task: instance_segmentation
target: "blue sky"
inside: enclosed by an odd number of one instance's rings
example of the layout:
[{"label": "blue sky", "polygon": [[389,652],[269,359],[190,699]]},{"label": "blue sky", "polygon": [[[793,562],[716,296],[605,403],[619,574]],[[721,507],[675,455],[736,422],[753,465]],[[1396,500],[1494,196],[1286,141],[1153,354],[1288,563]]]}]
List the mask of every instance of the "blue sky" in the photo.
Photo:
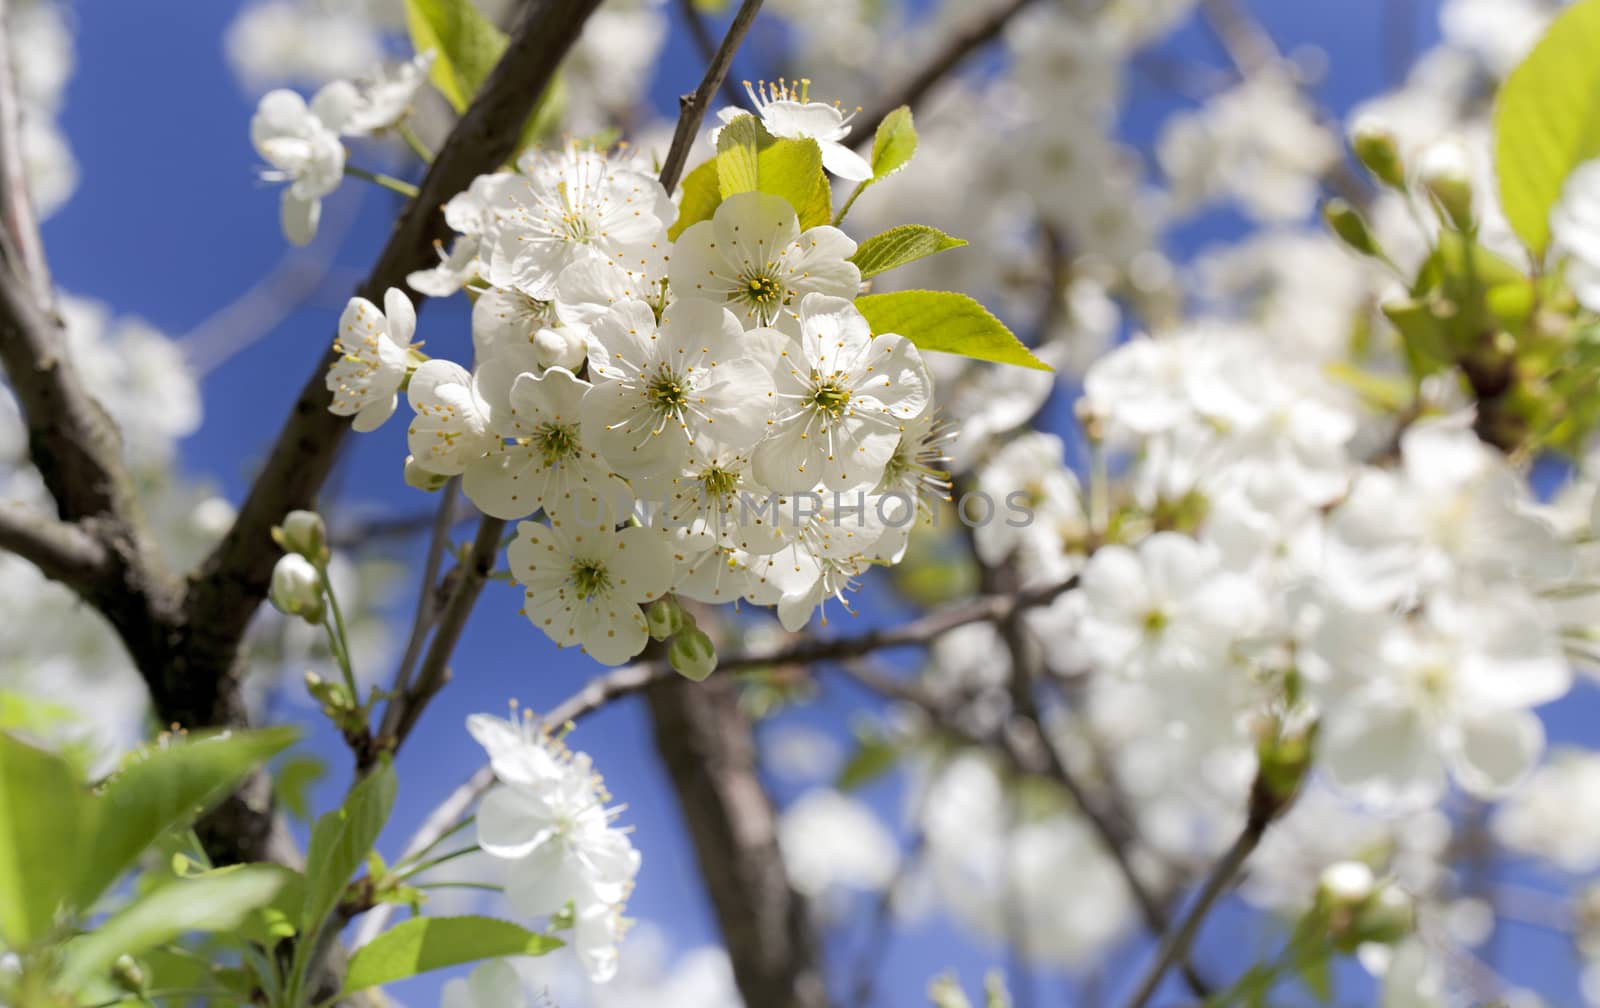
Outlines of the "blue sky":
[{"label": "blue sky", "polygon": [[[233,0],[142,0],[136,4],[82,0],[76,5],[78,72],[68,91],[63,124],[83,169],[80,191],[43,229],[55,277],[64,289],[110,302],[119,313],[142,316],[172,335],[187,333],[270,271],[286,252],[277,221],[277,194],[256,181],[247,124],[254,105],[223,61],[222,34],[238,6]],[[345,297],[382,247],[393,202],[378,190],[359,197],[354,179],[329,203],[329,219],[353,210],[356,220],[334,257],[336,279],[263,338],[213,371],[204,382],[205,427],[184,445],[182,466],[189,475],[210,477],[235,501],[312,364],[329,341]],[[503,712],[509,696],[540,710],[572,693],[594,669],[584,657],[559,653],[518,616],[515,590],[496,582],[487,590],[457,655],[455,680],[434,703],[418,736],[398,762],[403,794],[388,843],[398,845],[427,811],[478,765],[482,753],[461,727],[464,716],[477,711]],[[572,743],[590,753],[632,822],[645,865],[629,913],[665,925],[680,949],[717,940],[668,785],[655,763],[643,704],[629,700],[583,724]],[[1435,0],[1249,1],[1285,52],[1313,44],[1328,53],[1328,70],[1317,97],[1335,112],[1395,81],[1400,61],[1383,40],[1395,26],[1405,26],[1417,46],[1437,38]],[[882,1005],[921,1006],[926,979],[941,970],[956,969],[971,987],[986,968],[1003,964],[1001,953],[936,922],[914,927],[892,945],[884,961]],[[405,428],[396,422],[377,434],[354,438],[340,475],[341,506],[371,506],[391,514],[410,514],[431,506],[431,499],[405,487],[399,475]],[[1570,974],[1555,941],[1511,928],[1502,946],[1507,972],[1526,980],[1552,969]],[[1183,102],[1134,73],[1126,131],[1133,142],[1148,144],[1161,118]],[[430,303],[420,324],[431,350],[464,359],[469,345],[464,305]],[[701,67],[676,23],[653,99],[664,110],[698,78]],[[1256,938],[1242,914],[1219,914],[1201,942],[1201,962],[1225,963]],[[809,725],[847,726],[846,711],[871,699],[847,689],[828,689],[815,709],[795,716]],[[1225,65],[1218,45],[1203,29],[1185,28],[1161,48],[1169,56]],[[1180,253],[1239,232],[1240,222],[1217,213],[1177,233],[1174,250]],[[1592,694],[1553,713],[1553,735],[1574,739],[1595,707]],[[324,735],[319,742],[334,769],[322,799],[334,802],[346,779],[347,760]],[[848,976],[859,932],[829,942],[832,960]],[[898,824],[897,785],[889,780],[866,792]],[[1039,976],[1040,1003],[1059,1004],[1070,985],[1059,977]],[[423,979],[400,991],[413,1005],[435,1004],[436,981]],[[735,72],[750,77],[773,72],[746,55]],[[1562,1005],[1577,999],[1569,980],[1548,989]],[[408,613],[411,577],[402,577],[397,606]],[[774,782],[780,800],[794,796],[792,783]],[[894,611],[862,619],[893,619]]]}]

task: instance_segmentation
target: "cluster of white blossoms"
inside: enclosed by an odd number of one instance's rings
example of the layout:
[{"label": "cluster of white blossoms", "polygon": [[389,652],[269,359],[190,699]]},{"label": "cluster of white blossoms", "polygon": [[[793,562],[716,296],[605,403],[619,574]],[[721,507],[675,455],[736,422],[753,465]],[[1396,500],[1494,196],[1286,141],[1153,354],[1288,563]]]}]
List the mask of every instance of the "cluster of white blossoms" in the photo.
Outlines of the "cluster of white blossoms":
[{"label": "cluster of white blossoms", "polygon": [[622,914],[641,861],[625,830],[612,824],[621,809],[607,807],[610,796],[586,755],[570,751],[529,717],[508,720],[477,714],[468,720],[468,729],[488,753],[498,784],[483,797],[476,818],[479,847],[490,857],[509,863],[504,890],[514,910],[524,917],[549,917],[563,921],[572,930],[572,946],[589,977],[596,982],[609,981],[618,969],[618,945],[629,924]]},{"label": "cluster of white blossoms", "polygon": [[426,79],[434,56],[431,51],[371,79],[358,81],[337,79],[321,87],[309,101],[293,90],[277,89],[263,95],[250,125],[252,144],[270,168],[261,173],[264,180],[286,183],[281,200],[281,223],[286,237],[295,244],[306,244],[315,236],[321,215],[321,200],[337,188],[347,169],[343,138],[368,136],[395,126],[408,112],[418,89]]},{"label": "cluster of white blossoms", "polygon": [[[526,588],[526,616],[560,646],[578,645],[603,664],[620,664],[641,652],[650,636],[643,605],[670,594],[711,605],[739,600],[775,607],[785,628],[799,629],[831,598],[842,601],[868,567],[900,560],[913,522],[947,487],[938,468],[946,427],[935,419],[932,378],[917,348],[898,334],[875,332],[852,301],[862,285],[854,240],[832,225],[801,226],[796,209],[782,196],[756,191],[731,194],[706,218],[669,237],[679,206],[631,155],[570,143],[558,151],[530,150],[512,170],[481,177],[443,208],[458,236],[438,266],[408,278],[417,292],[441,297],[466,287],[472,295],[473,368],[423,356],[412,343],[415,313],[404,292],[389,290],[384,309],[356,297],[340,322],[339,359],[327,375],[334,412],[354,416],[356,429],[370,430],[388,416],[403,385],[411,410],[407,480],[430,489],[457,475],[465,493],[486,516],[523,521],[508,552],[512,576]],[[837,142],[847,125],[839,110],[784,89],[753,93],[772,135],[817,139],[823,163],[856,178],[865,162]]]}]

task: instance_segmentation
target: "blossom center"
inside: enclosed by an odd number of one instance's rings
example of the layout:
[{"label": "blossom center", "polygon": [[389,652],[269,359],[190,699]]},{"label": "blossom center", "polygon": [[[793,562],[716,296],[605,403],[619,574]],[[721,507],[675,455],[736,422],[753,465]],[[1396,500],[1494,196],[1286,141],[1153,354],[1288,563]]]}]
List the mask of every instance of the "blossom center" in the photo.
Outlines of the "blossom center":
[{"label": "blossom center", "polygon": [[739,480],[737,472],[713,466],[703,471],[699,476],[703,490],[707,497],[720,499],[731,495],[737,487]]},{"label": "blossom center", "polygon": [[656,376],[650,379],[645,388],[646,398],[655,410],[665,414],[677,415],[683,411],[688,404],[688,395],[681,377],[663,369]]},{"label": "blossom center", "polygon": [[830,380],[818,384],[812,394],[811,403],[820,411],[833,418],[837,418],[843,414],[852,397],[851,390],[839,382]]},{"label": "blossom center", "polygon": [[1142,615],[1141,626],[1146,636],[1154,638],[1161,635],[1170,622],[1169,616],[1163,611],[1159,609],[1151,609]]},{"label": "blossom center", "polygon": [[611,587],[611,579],[605,566],[593,560],[576,560],[571,568],[571,578],[580,598],[585,599],[608,593]]},{"label": "blossom center", "polygon": [[550,422],[541,425],[533,432],[532,443],[542,455],[546,466],[553,466],[564,460],[575,457],[578,453],[578,431],[576,425]]}]

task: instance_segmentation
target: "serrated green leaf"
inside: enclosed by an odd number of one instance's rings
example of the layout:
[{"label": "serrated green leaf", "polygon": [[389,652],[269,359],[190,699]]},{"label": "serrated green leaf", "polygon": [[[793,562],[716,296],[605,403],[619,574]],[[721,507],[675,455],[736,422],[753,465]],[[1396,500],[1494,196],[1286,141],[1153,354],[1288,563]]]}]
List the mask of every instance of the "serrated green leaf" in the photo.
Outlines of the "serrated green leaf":
[{"label": "serrated green leaf", "polygon": [[86,788],[67,759],[0,732],[0,943],[14,950],[23,949],[49,933],[58,910],[71,899],[93,827],[93,814]]},{"label": "serrated green leaf", "polygon": [[1515,232],[1538,257],[1544,253],[1550,242],[1549,217],[1571,172],[1582,163],[1600,155],[1600,33],[1600,0],[1578,0],[1557,17],[1541,40],[1502,85],[1494,112],[1496,169],[1502,206]]},{"label": "serrated green leaf", "polygon": [[880,123],[875,134],[871,162],[873,177],[870,181],[875,183],[904,168],[915,154],[918,139],[911,110],[906,106],[902,106],[890,112]]},{"label": "serrated green leaf", "polygon": [[240,926],[250,912],[270,901],[284,881],[283,870],[275,866],[248,865],[211,873],[199,878],[175,881],[154,890],[66,946],[63,978],[68,984],[79,983],[105,972],[119,955],[136,955],[192,931],[230,931]]},{"label": "serrated green leaf", "polygon": [[411,919],[384,933],[362,948],[352,957],[343,990],[344,994],[395,981],[440,968],[504,956],[540,956],[562,946],[559,939],[533,932],[511,922],[487,917],[469,916]]},{"label": "serrated green leaf", "polygon": [[743,115],[727,124],[718,135],[716,162],[716,172],[720,194],[723,199],[735,194],[753,191],[757,188],[759,171],[758,152],[763,136],[759,122],[754,115]]},{"label": "serrated green leaf", "polygon": [[500,58],[508,42],[507,36],[483,15],[470,0],[405,0],[406,20],[414,50],[420,53],[432,49],[436,53],[429,78],[458,113],[464,112]]},{"label": "serrated green leaf", "polygon": [[922,350],[946,352],[983,360],[1048,371],[1053,369],[1033,355],[1008,328],[972,298],[955,292],[917,290],[860,296],[854,303],[867,319],[875,333],[898,333]]},{"label": "serrated green leaf", "polygon": [[314,827],[307,857],[305,898],[300,926],[304,933],[313,933],[337,904],[346,885],[372,849],[392,809],[397,789],[397,780],[392,767],[386,760],[351,789],[342,806],[320,817]]},{"label": "serrated green leaf", "polygon": [[896,227],[864,240],[850,260],[860,268],[862,278],[866,279],[908,263],[946,250],[966,246],[967,242],[925,225],[907,224]]},{"label": "serrated green leaf", "polygon": [[260,730],[189,736],[143,754],[111,778],[93,801],[96,826],[75,893],[75,904],[87,910],[105,889],[131,867],[140,854],[166,832],[186,826],[206,808],[235,787],[250,772],[294,742],[299,734],[294,728],[282,726]]},{"label": "serrated green leaf", "polygon": [[673,242],[690,226],[698,222],[711,219],[722,200],[716,158],[711,158],[687,174],[681,183],[682,193],[678,217],[667,233]]}]

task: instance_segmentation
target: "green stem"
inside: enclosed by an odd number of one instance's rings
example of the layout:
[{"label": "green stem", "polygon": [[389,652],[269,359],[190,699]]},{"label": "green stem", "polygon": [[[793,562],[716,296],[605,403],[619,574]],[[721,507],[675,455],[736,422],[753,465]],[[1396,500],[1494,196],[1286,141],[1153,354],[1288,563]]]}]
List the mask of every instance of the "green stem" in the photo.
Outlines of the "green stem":
[{"label": "green stem", "polygon": [[496,884],[465,881],[456,881],[452,882],[443,882],[419,884],[413,888],[424,891],[448,889],[466,889],[497,892],[504,892],[504,886]]},{"label": "green stem", "polygon": [[327,565],[319,561],[318,568],[333,620],[332,624],[325,623],[336,662],[339,664],[352,704],[359,708],[361,702],[353,670],[353,665],[348,648],[348,635],[341,608],[338,602]]},{"label": "green stem", "polygon": [[872,180],[866,180],[859,183],[836,215],[832,223],[836,227],[840,225],[856,200],[870,184]]},{"label": "green stem", "polygon": [[415,865],[395,877],[399,882],[413,877],[431,868],[477,852],[482,849],[476,844],[469,846]]},{"label": "green stem", "polygon": [[412,184],[385,174],[373,172],[346,164],[344,171],[346,175],[363,179],[410,198],[415,198],[419,193],[418,188]]},{"label": "green stem", "polygon": [[402,122],[396,126],[397,133],[417,156],[425,163],[431,164],[434,159],[433,153],[422,141],[408,123]]},{"label": "green stem", "polygon": [[475,822],[475,816],[467,816],[448,830],[409,857],[404,858],[394,866],[398,870],[405,869],[410,865],[415,863],[417,859],[424,857],[446,840],[454,836]]}]

